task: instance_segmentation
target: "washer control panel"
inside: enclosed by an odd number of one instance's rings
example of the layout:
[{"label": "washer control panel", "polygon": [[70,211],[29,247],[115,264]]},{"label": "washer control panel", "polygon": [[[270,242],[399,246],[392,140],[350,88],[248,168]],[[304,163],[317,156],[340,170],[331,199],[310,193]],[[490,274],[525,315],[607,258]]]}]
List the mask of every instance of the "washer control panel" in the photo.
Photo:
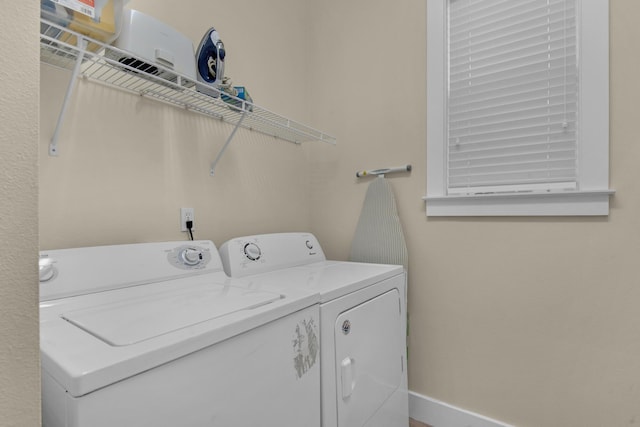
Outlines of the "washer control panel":
[{"label": "washer control panel", "polygon": [[170,264],[178,268],[186,270],[201,269],[205,268],[211,260],[211,254],[209,249],[205,247],[196,245],[185,245],[174,248],[173,250],[168,251],[167,259]]},{"label": "washer control panel", "polygon": [[209,273],[218,273],[225,277],[218,252],[213,242],[204,240],[187,242],[183,241],[157,242],[75,248],[41,251],[39,263],[40,285],[40,301],[46,301],[71,296],[75,296],[115,289]]}]

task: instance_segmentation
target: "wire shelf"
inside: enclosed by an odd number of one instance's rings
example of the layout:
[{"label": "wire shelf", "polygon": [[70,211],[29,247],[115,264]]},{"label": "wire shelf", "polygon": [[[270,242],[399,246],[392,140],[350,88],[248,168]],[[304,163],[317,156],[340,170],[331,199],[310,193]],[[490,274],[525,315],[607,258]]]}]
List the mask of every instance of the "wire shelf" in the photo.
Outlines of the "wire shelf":
[{"label": "wire shelf", "polygon": [[[238,126],[295,143],[318,141],[335,144],[337,138],[279,115],[252,103],[225,93],[230,102],[223,101],[220,97],[210,96],[197,90],[199,83],[158,64],[136,57],[130,53],[92,39],[41,18],[40,42],[42,62],[61,68],[72,70],[79,66],[78,76],[125,91],[148,97],[193,111]],[[223,93],[213,89],[219,96]]]}]

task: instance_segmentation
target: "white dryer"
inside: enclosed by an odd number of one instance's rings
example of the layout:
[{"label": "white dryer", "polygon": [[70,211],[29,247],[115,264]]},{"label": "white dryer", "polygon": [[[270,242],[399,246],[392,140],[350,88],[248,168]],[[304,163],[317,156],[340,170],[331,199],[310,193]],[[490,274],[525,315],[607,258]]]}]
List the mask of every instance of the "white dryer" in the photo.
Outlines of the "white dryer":
[{"label": "white dryer", "polygon": [[219,247],[226,273],[233,278],[252,278],[278,265],[285,269],[278,271],[278,279],[284,289],[301,288],[320,294],[320,344],[322,427],[408,427],[408,403],[406,349],[406,279],[404,269],[400,266],[334,261],[327,261],[318,240],[311,233],[284,233],[241,237],[230,240]]},{"label": "white dryer", "polygon": [[319,325],[318,294],[304,290],[272,291],[246,288],[225,275],[216,247],[209,241],[140,244],[43,251],[40,256],[41,289],[40,315],[43,423],[44,427],[109,427],[296,426],[320,427],[320,386],[317,337],[313,325]]}]

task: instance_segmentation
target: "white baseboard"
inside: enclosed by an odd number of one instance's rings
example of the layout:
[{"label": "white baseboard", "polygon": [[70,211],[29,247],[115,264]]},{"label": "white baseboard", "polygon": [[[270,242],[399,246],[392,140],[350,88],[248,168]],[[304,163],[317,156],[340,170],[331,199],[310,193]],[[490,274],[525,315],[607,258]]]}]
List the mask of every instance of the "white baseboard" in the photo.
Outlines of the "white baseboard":
[{"label": "white baseboard", "polygon": [[513,427],[513,426],[454,406],[410,391],[409,394],[409,414],[411,418],[434,427]]}]

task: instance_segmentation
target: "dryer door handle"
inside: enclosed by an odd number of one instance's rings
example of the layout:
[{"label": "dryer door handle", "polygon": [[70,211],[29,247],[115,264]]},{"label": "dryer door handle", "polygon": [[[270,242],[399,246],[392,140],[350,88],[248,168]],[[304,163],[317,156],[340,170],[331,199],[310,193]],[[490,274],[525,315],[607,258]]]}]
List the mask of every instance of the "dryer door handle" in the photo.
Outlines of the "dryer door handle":
[{"label": "dryer door handle", "polygon": [[342,396],[343,400],[344,400],[350,397],[355,387],[355,360],[349,357],[344,358],[341,363]]}]

